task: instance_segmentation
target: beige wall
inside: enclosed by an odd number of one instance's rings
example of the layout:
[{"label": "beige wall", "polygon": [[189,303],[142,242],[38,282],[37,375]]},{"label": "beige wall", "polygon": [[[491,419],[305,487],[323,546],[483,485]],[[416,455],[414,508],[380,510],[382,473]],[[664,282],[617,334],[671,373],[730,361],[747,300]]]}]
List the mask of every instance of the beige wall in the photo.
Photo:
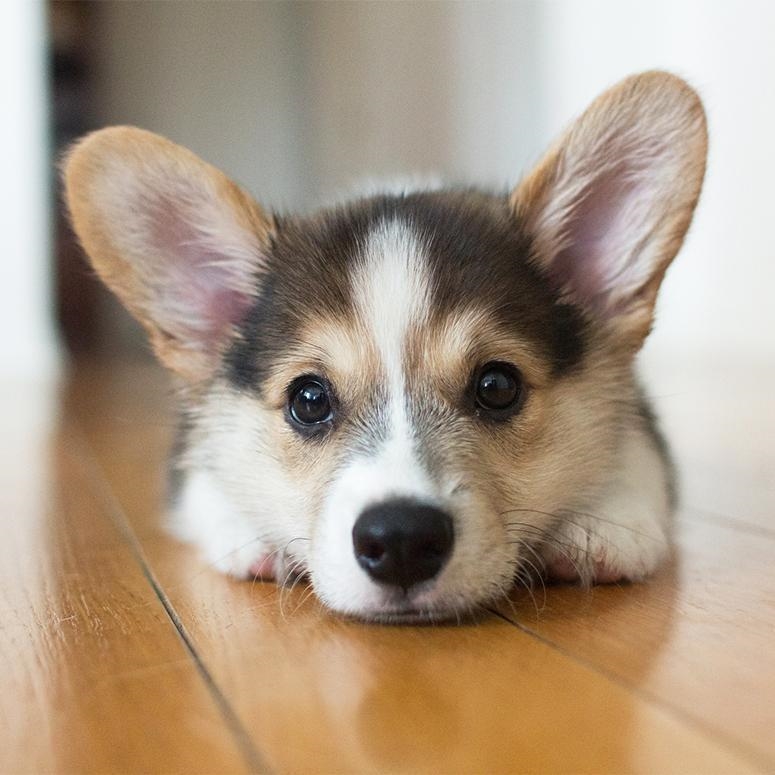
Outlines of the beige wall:
[{"label": "beige wall", "polygon": [[541,93],[536,80],[536,3],[499,4],[457,3],[321,3],[303,7],[306,23],[304,45],[309,79],[307,109],[309,156],[317,185],[325,191],[347,188],[362,178],[419,175],[502,186],[517,177],[529,159],[538,153]]},{"label": "beige wall", "polygon": [[503,184],[513,180],[539,147],[537,106],[542,96],[535,77],[537,5],[533,3],[479,4],[349,2],[323,3],[208,3],[106,2],[99,5],[100,118],[103,123],[133,123],[170,136],[218,164],[274,207],[315,206],[326,193],[348,188],[366,178],[441,173],[451,178]]},{"label": "beige wall", "polygon": [[143,2],[107,2],[98,4],[97,64],[99,115],[102,124],[130,123],[161,133],[191,148],[279,206],[296,206],[299,201],[304,127],[303,63],[298,44],[300,32],[298,13],[293,3]]}]

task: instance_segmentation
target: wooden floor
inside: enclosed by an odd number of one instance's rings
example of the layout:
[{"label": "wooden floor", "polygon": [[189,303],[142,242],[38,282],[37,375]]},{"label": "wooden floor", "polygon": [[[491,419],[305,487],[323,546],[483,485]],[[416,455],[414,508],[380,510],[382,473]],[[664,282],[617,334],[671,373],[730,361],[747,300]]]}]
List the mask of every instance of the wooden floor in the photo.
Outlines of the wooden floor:
[{"label": "wooden floor", "polygon": [[0,772],[588,772],[775,773],[775,370],[657,369],[656,393],[683,472],[685,504],[679,517],[677,557],[651,584],[583,590],[561,586],[515,595],[500,611],[477,625],[423,628],[367,626],[332,617],[302,590],[231,581],[213,572],[188,548],[163,535],[157,517],[171,417],[163,378],[154,367],[80,366],[61,387],[7,385],[1,388],[3,464],[0,468]]}]

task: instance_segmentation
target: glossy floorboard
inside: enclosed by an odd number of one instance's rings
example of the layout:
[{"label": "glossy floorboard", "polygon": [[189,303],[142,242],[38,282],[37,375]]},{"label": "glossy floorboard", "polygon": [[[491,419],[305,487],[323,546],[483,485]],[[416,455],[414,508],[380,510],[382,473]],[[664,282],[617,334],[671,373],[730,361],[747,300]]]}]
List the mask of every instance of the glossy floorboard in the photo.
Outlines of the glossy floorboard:
[{"label": "glossy floorboard", "polygon": [[750,372],[729,391],[696,369],[659,369],[655,389],[683,474],[685,493],[673,562],[648,584],[582,590],[561,586],[516,593],[499,610],[475,625],[423,628],[366,626],[329,616],[303,588],[281,591],[271,585],[239,583],[221,577],[160,529],[159,506],[171,418],[164,378],[154,367],[80,366],[62,388],[8,385],[3,390],[2,520],[0,531],[0,772],[240,772],[765,772],[775,770],[775,483],[773,372]]}]

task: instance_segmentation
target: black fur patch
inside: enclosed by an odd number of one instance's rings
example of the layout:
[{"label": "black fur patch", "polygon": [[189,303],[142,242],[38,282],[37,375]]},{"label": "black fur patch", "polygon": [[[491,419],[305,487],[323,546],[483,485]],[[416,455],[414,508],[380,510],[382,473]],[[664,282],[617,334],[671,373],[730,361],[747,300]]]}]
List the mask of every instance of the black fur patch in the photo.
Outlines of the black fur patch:
[{"label": "black fur patch", "polygon": [[425,194],[407,198],[407,212],[403,215],[411,224],[428,252],[433,280],[433,312],[443,315],[458,306],[472,302],[493,310],[501,325],[539,346],[544,357],[551,362],[554,375],[560,376],[579,362],[584,353],[584,321],[577,308],[560,302],[551,285],[530,260],[531,241],[512,213],[506,197],[494,197],[475,191],[456,191]]},{"label": "black fur patch", "polygon": [[375,197],[304,219],[276,218],[277,234],[260,281],[261,290],[224,362],[227,377],[238,388],[258,390],[272,361],[285,350],[299,328],[317,316],[336,316],[345,319],[352,314],[350,279],[372,231],[381,223],[396,220],[407,224],[428,255],[433,288],[432,312],[441,314],[474,301],[494,310],[499,322],[536,345],[551,364],[555,376],[563,375],[581,360],[585,347],[585,323],[577,308],[561,302],[551,285],[530,259],[531,244],[510,209],[507,198],[464,190]]}]

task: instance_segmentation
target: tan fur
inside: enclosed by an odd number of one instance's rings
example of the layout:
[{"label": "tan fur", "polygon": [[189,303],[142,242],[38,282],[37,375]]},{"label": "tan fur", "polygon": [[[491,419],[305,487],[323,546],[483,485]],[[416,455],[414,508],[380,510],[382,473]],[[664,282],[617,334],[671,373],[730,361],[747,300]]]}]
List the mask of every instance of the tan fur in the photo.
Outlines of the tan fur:
[{"label": "tan fur", "polygon": [[[407,374],[409,384],[432,384],[453,403],[457,404],[462,391],[471,377],[472,364],[499,361],[520,364],[520,370],[527,384],[538,389],[550,383],[549,366],[534,350],[529,342],[493,325],[491,315],[485,310],[468,309],[462,312],[454,312],[441,319],[433,318],[424,325],[410,328],[405,342]],[[302,329],[294,346],[289,348],[266,379],[265,392],[270,406],[280,409],[287,400],[285,389],[294,378],[305,373],[323,375],[344,392],[343,398],[356,403],[367,400],[374,385],[384,378],[378,352],[367,328],[355,318],[338,320],[314,318]]]},{"label": "tan fur", "polygon": [[341,319],[313,317],[299,332],[296,343],[285,352],[266,379],[265,393],[271,406],[280,409],[287,402],[286,389],[291,381],[300,375],[308,373],[324,376],[340,389],[341,398],[354,405],[368,395],[376,380],[380,378],[381,368],[377,353],[368,333],[355,318]]},{"label": "tan fur", "polygon": [[[125,219],[127,209],[143,206],[142,198],[158,201],[161,205],[190,207],[192,211],[202,202],[217,210],[224,221],[235,233],[231,238],[239,242],[234,260],[249,261],[251,255],[258,257],[273,231],[272,221],[246,193],[217,169],[204,162],[188,150],[152,133],[132,127],[112,127],[88,135],[69,151],[63,165],[66,198],[75,230],[96,271],[148,331],[154,350],[163,363],[190,382],[208,377],[221,354],[200,348],[180,337],[174,328],[160,326],[156,275],[163,275],[146,234],[132,232]],[[234,289],[250,293],[251,288],[242,286]]]},{"label": "tan fur", "polygon": [[460,388],[472,377],[472,364],[484,364],[491,361],[497,361],[518,364],[523,377],[530,386],[543,387],[549,380],[549,366],[528,341],[494,323],[495,317],[488,308],[471,308],[455,311],[442,317],[434,316],[427,327],[419,327],[411,331],[406,343],[406,360],[410,370],[414,370],[420,380],[432,375],[436,378],[442,377],[453,395],[459,395]]},{"label": "tan fur", "polygon": [[[654,71],[627,78],[599,96],[584,113],[556,142],[530,174],[517,186],[512,195],[512,205],[534,239],[535,257],[542,265],[550,265],[556,255],[566,247],[568,221],[598,178],[626,159],[633,169],[643,168],[651,176],[658,175],[656,199],[659,207],[652,212],[651,229],[645,243],[634,248],[653,255],[651,276],[627,301],[626,312],[618,317],[616,325],[631,350],[637,350],[650,329],[657,291],[667,268],[681,246],[699,196],[704,175],[707,150],[707,129],[703,107],[697,95],[685,82],[669,73]],[[648,165],[659,154],[665,161],[656,169]]]}]

